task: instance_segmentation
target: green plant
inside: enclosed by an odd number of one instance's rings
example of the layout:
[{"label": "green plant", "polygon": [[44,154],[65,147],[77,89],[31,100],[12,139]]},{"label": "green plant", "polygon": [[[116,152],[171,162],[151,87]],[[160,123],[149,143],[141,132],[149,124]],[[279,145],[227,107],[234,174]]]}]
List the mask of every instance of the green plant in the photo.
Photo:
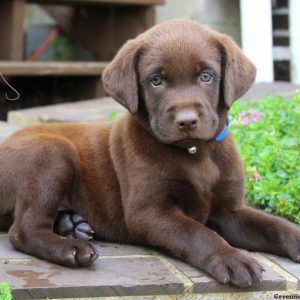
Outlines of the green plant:
[{"label": "green plant", "polygon": [[9,285],[7,282],[3,282],[2,284],[1,282],[0,289],[0,300],[11,300],[13,299]]},{"label": "green plant", "polygon": [[231,118],[231,129],[244,163],[246,172],[246,195],[249,203],[265,210],[287,218],[300,225],[300,94],[295,94],[291,99],[285,100],[280,96],[272,97],[264,96],[259,103],[251,102],[239,101],[235,103],[230,112]]},{"label": "green plant", "polygon": [[66,52],[67,52],[66,50],[69,46],[69,42],[67,38],[65,36],[61,35],[60,34],[52,43],[52,44],[54,51],[54,57],[55,61],[62,61],[67,59],[68,58]]},{"label": "green plant", "polygon": [[107,117],[109,121],[111,121],[115,120],[118,116],[119,115],[115,112],[111,112],[108,116],[109,117]]}]

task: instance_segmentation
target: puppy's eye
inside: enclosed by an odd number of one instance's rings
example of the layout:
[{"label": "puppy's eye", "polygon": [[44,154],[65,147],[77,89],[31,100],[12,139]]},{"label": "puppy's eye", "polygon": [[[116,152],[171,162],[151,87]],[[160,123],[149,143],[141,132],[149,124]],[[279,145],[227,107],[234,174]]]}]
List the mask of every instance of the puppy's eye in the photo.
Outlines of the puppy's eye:
[{"label": "puppy's eye", "polygon": [[204,82],[210,82],[212,79],[213,77],[214,76],[207,72],[202,72],[200,75],[200,80]]},{"label": "puppy's eye", "polygon": [[150,83],[151,81],[152,85],[156,87],[162,84],[163,81],[161,77],[160,76],[156,76],[152,78],[151,77]]}]

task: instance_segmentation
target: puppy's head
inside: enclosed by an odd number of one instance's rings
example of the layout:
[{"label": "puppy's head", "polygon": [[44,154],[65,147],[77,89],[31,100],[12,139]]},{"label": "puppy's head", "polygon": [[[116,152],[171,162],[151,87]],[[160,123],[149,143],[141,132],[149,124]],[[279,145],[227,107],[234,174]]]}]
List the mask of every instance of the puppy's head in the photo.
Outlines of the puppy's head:
[{"label": "puppy's head", "polygon": [[256,70],[253,64],[242,53],[238,46],[227,36],[216,32],[195,22],[184,20],[172,20],[157,25],[140,35],[136,39],[128,41],[120,50],[114,59],[103,73],[103,81],[106,91],[133,114],[138,114],[142,110],[146,110],[149,124],[155,137],[161,142],[171,144],[191,144],[196,140],[209,140],[215,137],[224,127],[227,111],[235,100],[241,96],[248,90],[255,78]]}]

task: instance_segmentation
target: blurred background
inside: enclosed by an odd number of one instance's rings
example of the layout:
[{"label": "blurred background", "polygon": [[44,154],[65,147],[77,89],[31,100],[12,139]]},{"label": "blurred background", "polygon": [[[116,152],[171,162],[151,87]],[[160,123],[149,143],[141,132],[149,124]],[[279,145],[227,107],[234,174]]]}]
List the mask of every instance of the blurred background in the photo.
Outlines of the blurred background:
[{"label": "blurred background", "polygon": [[[300,0],[146,0],[0,0],[0,71],[6,78],[21,94],[21,100],[10,102],[6,100],[5,93],[12,93],[0,78],[0,120],[6,120],[9,111],[18,109],[59,103],[98,98],[105,95],[99,78],[103,69],[124,42],[157,23],[174,18],[186,18],[204,23],[221,32],[228,34],[240,45],[247,56],[256,64],[258,70],[256,83],[272,83],[278,80],[282,84],[275,87],[275,91],[288,88],[282,82],[290,83],[292,90],[296,88],[295,84],[300,84],[300,21],[298,15],[300,11]],[[264,89],[274,89],[274,86],[263,86]]]}]

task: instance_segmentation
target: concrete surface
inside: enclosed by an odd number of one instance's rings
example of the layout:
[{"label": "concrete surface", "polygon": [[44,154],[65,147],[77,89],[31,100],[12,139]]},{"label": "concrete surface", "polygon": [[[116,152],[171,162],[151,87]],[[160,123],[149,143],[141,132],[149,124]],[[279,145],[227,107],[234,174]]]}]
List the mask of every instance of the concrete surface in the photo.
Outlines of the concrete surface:
[{"label": "concrete surface", "polygon": [[0,143],[8,136],[18,129],[19,129],[19,126],[9,124],[5,122],[0,121]]},{"label": "concrete surface", "polygon": [[300,92],[300,85],[292,84],[288,82],[282,82],[278,81],[274,83],[257,83],[252,86],[246,94],[241,97],[241,99],[251,101],[259,101],[259,99],[263,96],[281,96],[286,99],[290,98],[296,91]]},{"label": "concrete surface", "polygon": [[12,125],[26,126],[43,123],[66,122],[108,121],[111,113],[118,115],[122,114],[125,110],[120,104],[110,98],[102,98],[100,99],[90,100],[68,103],[31,108],[13,111],[10,111],[8,115],[8,123]]}]

